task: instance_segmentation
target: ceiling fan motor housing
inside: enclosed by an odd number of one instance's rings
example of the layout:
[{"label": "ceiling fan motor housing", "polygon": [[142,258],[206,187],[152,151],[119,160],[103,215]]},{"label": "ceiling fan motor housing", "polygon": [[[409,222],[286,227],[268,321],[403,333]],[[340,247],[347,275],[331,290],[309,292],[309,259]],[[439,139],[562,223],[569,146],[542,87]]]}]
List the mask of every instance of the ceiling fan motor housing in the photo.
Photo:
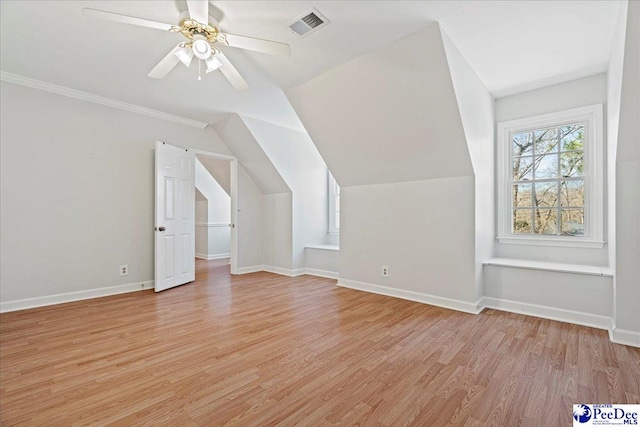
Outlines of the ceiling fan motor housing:
[{"label": "ceiling fan motor housing", "polygon": [[180,32],[184,36],[191,41],[194,41],[197,35],[201,36],[211,43],[216,43],[219,33],[219,29],[215,26],[208,23],[201,23],[193,19],[186,12],[181,15],[178,26],[174,28],[176,32]]}]

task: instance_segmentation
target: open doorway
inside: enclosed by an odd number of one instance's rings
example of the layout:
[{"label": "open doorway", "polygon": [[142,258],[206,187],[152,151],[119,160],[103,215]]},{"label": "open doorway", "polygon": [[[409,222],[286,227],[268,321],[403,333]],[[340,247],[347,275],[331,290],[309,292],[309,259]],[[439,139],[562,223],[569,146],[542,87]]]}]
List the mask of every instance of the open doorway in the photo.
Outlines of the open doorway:
[{"label": "open doorway", "polygon": [[195,207],[195,257],[215,264],[226,263],[230,264],[230,274],[236,274],[237,256],[237,178],[237,162],[234,157],[193,150],[195,154],[195,195],[194,199]]}]

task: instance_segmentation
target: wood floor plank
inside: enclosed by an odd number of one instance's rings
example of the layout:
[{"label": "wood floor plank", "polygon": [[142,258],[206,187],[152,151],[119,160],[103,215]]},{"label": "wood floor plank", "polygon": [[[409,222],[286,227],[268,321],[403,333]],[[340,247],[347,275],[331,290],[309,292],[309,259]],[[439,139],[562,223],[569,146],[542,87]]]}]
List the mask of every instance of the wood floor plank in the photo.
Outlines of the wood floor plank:
[{"label": "wood floor plank", "polygon": [[146,291],[9,313],[0,314],[0,425],[229,426],[469,426],[508,425],[553,426],[571,423],[571,403],[638,403],[640,399],[640,350],[611,343],[605,331],[493,310],[473,315],[398,299],[337,287],[334,280],[305,276],[291,278],[265,273],[230,276],[227,264],[197,260],[195,282],[157,294]]}]

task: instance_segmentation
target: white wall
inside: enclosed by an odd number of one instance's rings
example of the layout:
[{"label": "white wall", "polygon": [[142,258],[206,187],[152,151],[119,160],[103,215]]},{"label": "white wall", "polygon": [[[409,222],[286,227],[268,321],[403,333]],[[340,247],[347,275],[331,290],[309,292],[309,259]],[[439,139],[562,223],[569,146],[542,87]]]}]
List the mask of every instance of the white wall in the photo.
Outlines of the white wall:
[{"label": "white wall", "polygon": [[198,227],[198,224],[208,223],[208,203],[207,201],[196,188],[195,217],[196,226],[195,231],[195,249],[196,257],[200,254],[208,254],[208,227]]},{"label": "white wall", "polygon": [[239,191],[238,198],[238,253],[237,268],[248,268],[263,265],[263,248],[262,243],[263,194],[256,184],[249,175],[243,166],[239,163],[238,168],[238,187]]},{"label": "white wall", "polygon": [[324,244],[327,237],[327,189],[326,166],[308,135],[298,131],[250,118],[233,115],[227,121],[216,124],[216,128],[239,160],[246,168],[248,173],[257,179],[257,183],[263,193],[262,243],[263,265],[289,270],[304,268],[304,249],[307,244]]},{"label": "white wall", "polygon": [[618,136],[622,88],[622,84],[627,16],[628,2],[624,1],[620,6],[612,44],[612,49],[607,72],[607,101],[606,106],[607,128],[607,208],[608,250],[609,264],[614,274],[613,289],[614,287],[613,310],[614,322],[616,315],[616,306],[615,289],[617,285],[615,276],[616,264],[617,229],[616,224],[616,177],[617,171],[616,167]]},{"label": "white wall", "polygon": [[[341,186],[340,283],[368,290],[384,288],[386,293],[399,295],[416,294],[452,299],[471,305],[476,302],[474,225],[475,219],[473,170],[439,26],[434,24],[422,31],[355,59],[287,92],[289,98],[325,161]],[[381,276],[381,265],[389,266],[389,278]]]},{"label": "white wall", "polygon": [[607,97],[606,74],[603,73],[546,87],[496,99],[496,121],[501,122],[558,111],[605,102]]},{"label": "white wall", "polygon": [[495,105],[494,98],[445,32],[443,31],[443,40],[467,143],[474,171],[475,191],[475,263],[476,299],[480,299],[483,295],[483,262],[493,257],[495,238],[495,198],[494,143]]},{"label": "white wall", "polygon": [[[49,295],[153,280],[154,198],[154,141],[161,140],[170,144],[226,154],[232,154],[212,129],[198,129],[33,89],[2,82],[0,92],[2,123],[0,131],[1,215],[0,300],[4,302]],[[129,264],[129,276],[119,277],[120,264]]]},{"label": "white wall", "polygon": [[[458,177],[409,182],[346,187],[342,188],[342,219],[340,251],[340,281],[348,280],[441,297],[472,303],[476,301],[475,289],[474,246],[474,177]],[[389,267],[389,278],[381,277],[381,268],[384,264]]]},{"label": "white wall", "polygon": [[640,192],[640,34],[640,2],[628,2],[622,71],[618,137],[616,152],[616,204],[615,208],[616,224],[616,242],[615,295],[616,303],[614,339],[623,340],[640,346]]},{"label": "white wall", "polygon": [[323,158],[339,184],[343,187],[395,182],[416,181],[434,178],[457,176],[471,176],[473,172],[452,82],[438,24],[434,23],[423,30],[343,64],[308,82],[285,92]]},{"label": "white wall", "polygon": [[[242,120],[292,191],[290,195],[292,237],[291,250],[292,261],[287,262],[295,269],[303,268],[305,264],[304,254],[306,245],[324,244],[328,236],[327,193],[327,168],[309,136],[305,133],[255,119],[242,116]],[[264,244],[276,249],[280,247],[281,238],[277,232],[265,234]],[[265,230],[272,228],[282,228],[282,216],[265,216]],[[265,265],[284,267],[279,264],[272,264],[265,259]],[[275,219],[278,224],[268,224]]]},{"label": "white wall", "polygon": [[[496,99],[496,122],[500,122],[595,104],[605,103],[607,99],[607,82],[605,73],[588,77],[506,97]],[[599,249],[583,248],[547,247],[496,243],[495,256],[500,257],[566,263],[572,264],[609,265],[608,251],[607,247]],[[605,212],[605,225],[604,236],[606,242],[608,238]]]},{"label": "white wall", "polygon": [[307,247],[305,250],[305,268],[309,271],[313,271],[316,273],[322,274],[333,277],[338,277],[339,268],[340,250]]},{"label": "white wall", "polygon": [[616,205],[616,167],[619,121],[622,90],[622,76],[624,60],[625,38],[627,15],[627,2],[625,1],[620,7],[614,35],[609,66],[606,74],[607,82],[607,99],[606,106],[607,128],[607,191],[609,246],[608,244],[610,264],[615,271],[616,223],[615,219]]},{"label": "white wall", "polygon": [[[613,312],[613,280],[609,277],[567,273],[553,273],[530,269],[487,266],[484,273],[484,296],[504,305],[505,309],[589,325],[607,329]],[[505,97],[496,99],[496,122],[500,122],[595,104],[605,103],[607,99],[607,79],[605,73]],[[608,248],[570,248],[505,244],[497,242],[495,246],[495,257],[510,258],[558,263],[609,266]],[[608,241],[605,212],[605,241]]]},{"label": "white wall", "polygon": [[[267,265],[287,269],[292,269],[292,203],[291,190],[254,136],[239,115],[233,114],[229,118],[213,125],[217,132],[229,147],[233,150],[234,154],[243,167],[246,177],[254,181],[260,194],[260,203],[253,199],[250,204],[252,211],[250,220],[251,230],[260,231],[261,235],[259,240],[240,241],[239,245],[251,245],[253,249],[253,255],[238,265],[245,268]],[[247,221],[244,210],[238,215]],[[243,234],[243,229],[246,225],[242,224],[239,233]],[[255,216],[259,205],[260,217]]]},{"label": "white wall", "polygon": [[204,166],[200,160],[200,156],[196,156],[195,165],[195,182],[196,188],[206,199],[206,212],[204,216],[198,214],[203,202],[196,202],[196,256],[205,259],[218,259],[230,256],[230,250],[231,230],[228,225],[231,221],[231,209],[230,196]]},{"label": "white wall", "polygon": [[293,210],[292,193],[267,194],[263,196],[263,216],[262,220],[263,238],[263,264],[267,266],[280,268],[289,270],[293,269]]},{"label": "white wall", "polygon": [[575,322],[601,328],[609,328],[612,314],[613,298],[612,278],[592,275],[554,272],[492,266],[485,266],[485,274],[484,296],[490,298],[494,298],[500,302],[506,302],[506,308],[521,312]]}]

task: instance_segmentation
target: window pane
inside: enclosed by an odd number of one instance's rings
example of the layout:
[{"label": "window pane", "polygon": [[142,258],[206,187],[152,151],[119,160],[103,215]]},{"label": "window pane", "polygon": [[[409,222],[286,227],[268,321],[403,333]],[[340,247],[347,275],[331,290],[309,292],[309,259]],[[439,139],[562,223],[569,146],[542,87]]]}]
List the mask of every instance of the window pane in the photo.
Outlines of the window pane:
[{"label": "window pane", "polygon": [[582,176],[584,171],[583,152],[581,151],[575,152],[561,153],[561,175],[564,177],[575,177]]},{"label": "window pane", "polygon": [[533,178],[532,169],[533,157],[516,157],[513,161],[513,180],[530,180]]},{"label": "window pane", "polygon": [[557,152],[558,143],[557,132],[556,128],[549,128],[551,129],[546,129],[534,131],[535,149],[535,154],[545,154],[555,152]]},{"label": "window pane", "polygon": [[584,128],[583,124],[575,124],[571,125],[560,127],[561,151],[578,150],[583,150],[584,134]]},{"label": "window pane", "polygon": [[533,153],[533,140],[531,132],[524,132],[518,133],[512,135],[513,156],[532,155]]},{"label": "window pane", "polygon": [[340,212],[338,211],[336,212],[335,213],[335,228],[338,229],[340,228]]},{"label": "window pane", "polygon": [[534,234],[549,234],[553,235],[557,234],[557,209],[536,209],[534,217]]},{"label": "window pane", "polygon": [[558,175],[558,157],[556,154],[554,154],[536,157],[535,164],[535,179],[543,179],[556,178]]},{"label": "window pane", "polygon": [[514,184],[512,190],[512,202],[514,208],[521,207],[532,207],[532,184]]},{"label": "window pane", "polygon": [[571,236],[584,236],[584,209],[561,209],[561,234]]},{"label": "window pane", "polygon": [[584,180],[576,180],[574,181],[564,181],[560,183],[561,189],[561,206],[566,207],[584,207]]},{"label": "window pane", "polygon": [[557,206],[558,194],[558,182],[545,182],[543,183],[535,183],[535,199],[534,204],[539,207],[553,207]]},{"label": "window pane", "polygon": [[514,209],[512,213],[513,233],[518,234],[531,234],[532,210],[528,209]]}]

